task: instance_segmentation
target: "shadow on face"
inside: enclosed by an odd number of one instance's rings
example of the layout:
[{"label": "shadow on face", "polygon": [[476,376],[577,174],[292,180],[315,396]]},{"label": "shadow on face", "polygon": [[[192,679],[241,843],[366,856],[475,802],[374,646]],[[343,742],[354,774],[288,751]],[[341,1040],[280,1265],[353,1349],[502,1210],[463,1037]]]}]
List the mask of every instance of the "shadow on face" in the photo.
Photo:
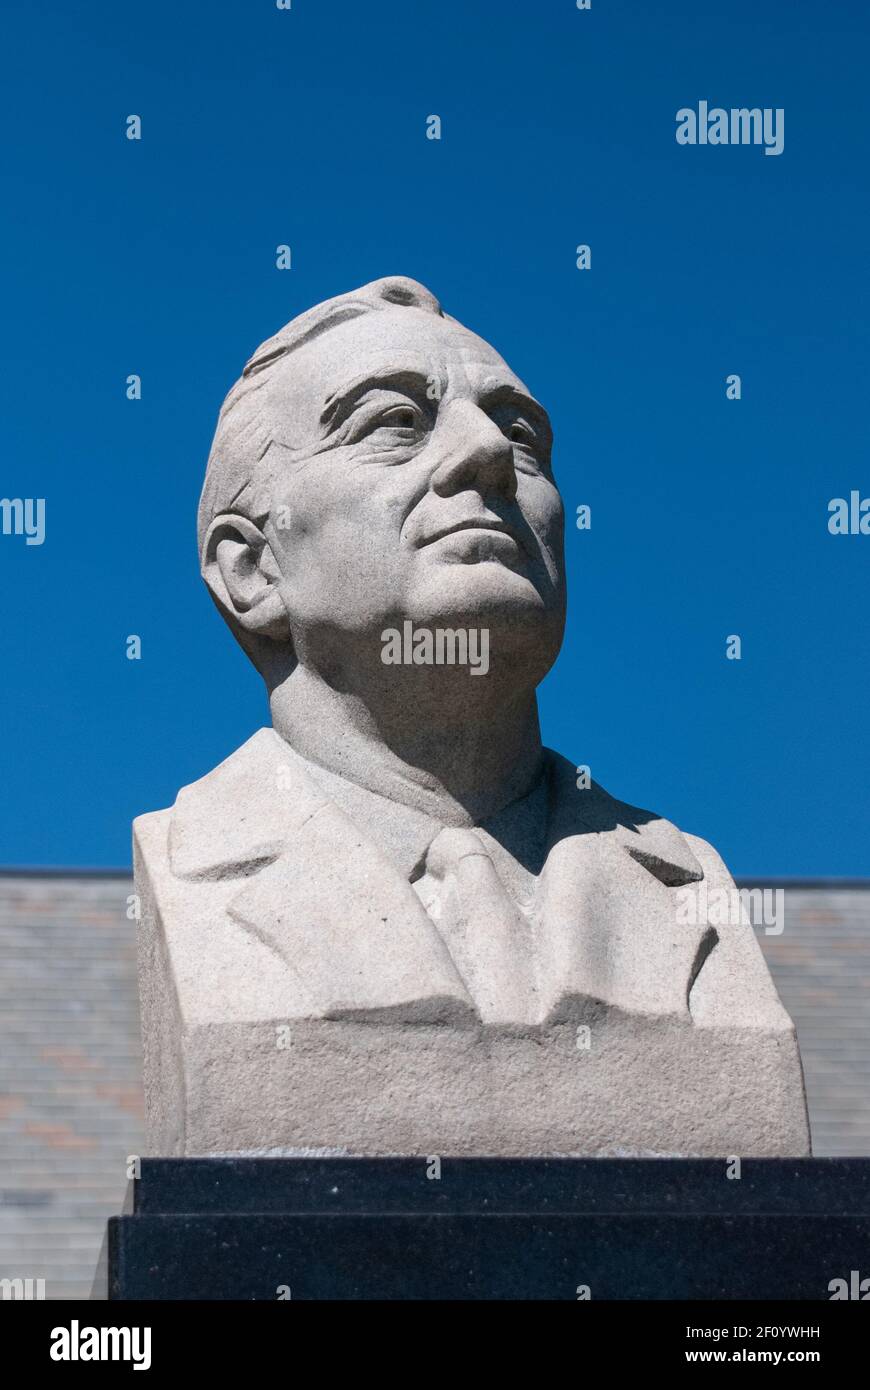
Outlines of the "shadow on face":
[{"label": "shadow on face", "polygon": [[542,676],[558,652],[564,620],[563,510],[550,465],[552,435],[546,412],[490,346],[458,324],[412,307],[371,312],[332,329],[291,355],[277,369],[263,404],[273,444],[265,459],[270,517],[264,528],[279,576],[278,582],[297,652],[312,662],[343,649],[356,660],[380,642],[383,629],[408,621],[417,626],[487,626],[494,670],[521,659]]}]

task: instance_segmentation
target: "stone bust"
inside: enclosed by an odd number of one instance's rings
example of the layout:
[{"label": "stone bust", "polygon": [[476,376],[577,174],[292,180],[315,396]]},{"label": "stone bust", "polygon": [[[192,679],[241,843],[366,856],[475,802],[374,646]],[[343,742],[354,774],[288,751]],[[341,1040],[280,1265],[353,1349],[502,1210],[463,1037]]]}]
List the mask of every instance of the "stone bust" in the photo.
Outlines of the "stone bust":
[{"label": "stone bust", "polygon": [[[710,845],[578,778],[573,764],[541,746],[535,690],[560,651],[565,617],[562,504],[552,469],[548,414],[492,347],[447,315],[427,288],[393,276],[313,307],[260,347],[223,403],[198,513],[201,572],[215,604],[267,685],[272,720],[215,770],[180,792],[173,808],[140,816],[134,824],[135,873],[141,902],[140,979],[150,1151],[167,1155],[228,1152],[402,1154],[806,1154],[809,1142],[798,1044],[747,920],[713,924],[704,913],[710,889],[734,886]],[[687,895],[698,894],[698,912],[680,914]]]}]

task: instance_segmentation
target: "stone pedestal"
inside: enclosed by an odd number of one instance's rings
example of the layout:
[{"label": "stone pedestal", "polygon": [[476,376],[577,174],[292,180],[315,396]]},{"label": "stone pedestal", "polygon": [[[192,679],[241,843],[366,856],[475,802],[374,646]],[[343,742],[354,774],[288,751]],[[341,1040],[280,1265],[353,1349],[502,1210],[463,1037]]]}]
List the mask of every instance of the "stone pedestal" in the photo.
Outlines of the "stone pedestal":
[{"label": "stone pedestal", "polygon": [[841,1279],[846,1289],[870,1274],[870,1159],[743,1159],[738,1179],[733,1159],[433,1159],[421,1158],[142,1159],[142,1177],[131,1185],[125,1214],[111,1219],[93,1296],[124,1300],[431,1299],[678,1300],[696,1299],[829,1300]]}]

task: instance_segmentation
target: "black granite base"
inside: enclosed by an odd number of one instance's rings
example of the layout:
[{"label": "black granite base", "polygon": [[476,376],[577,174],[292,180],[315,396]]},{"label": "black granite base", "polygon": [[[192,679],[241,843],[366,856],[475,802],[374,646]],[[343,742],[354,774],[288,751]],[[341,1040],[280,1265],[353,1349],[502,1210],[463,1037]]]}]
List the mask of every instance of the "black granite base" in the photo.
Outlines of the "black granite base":
[{"label": "black granite base", "polygon": [[442,1159],[438,1178],[432,1159],[143,1159],[141,1179],[131,1184],[125,1214],[111,1219],[93,1296],[127,1300],[430,1299],[676,1299],[829,1300],[838,1278],[853,1288],[870,1275],[870,1159],[743,1159],[739,1179],[729,1161],[664,1159]]}]

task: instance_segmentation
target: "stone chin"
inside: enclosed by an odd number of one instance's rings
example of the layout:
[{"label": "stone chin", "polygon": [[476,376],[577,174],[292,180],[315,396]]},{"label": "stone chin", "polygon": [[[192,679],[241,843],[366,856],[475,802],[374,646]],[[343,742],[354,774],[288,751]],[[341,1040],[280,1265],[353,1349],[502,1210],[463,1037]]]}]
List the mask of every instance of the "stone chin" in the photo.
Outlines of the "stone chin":
[{"label": "stone chin", "polygon": [[408,597],[408,615],[419,621],[471,621],[526,632],[533,645],[540,641],[545,630],[558,633],[557,651],[561,641],[565,617],[564,587],[553,584],[541,565],[541,573],[533,574],[525,555],[514,564],[490,554],[472,558],[446,550],[417,572]]}]

